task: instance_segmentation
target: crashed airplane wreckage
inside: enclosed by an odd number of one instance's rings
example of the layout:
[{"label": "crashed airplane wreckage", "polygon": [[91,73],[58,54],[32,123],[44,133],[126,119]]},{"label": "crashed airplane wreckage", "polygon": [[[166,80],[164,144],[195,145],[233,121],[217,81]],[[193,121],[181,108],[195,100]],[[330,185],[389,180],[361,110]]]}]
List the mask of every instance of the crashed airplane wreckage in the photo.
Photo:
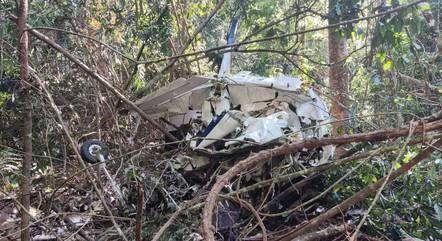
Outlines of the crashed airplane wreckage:
[{"label": "crashed airplane wreckage", "polygon": [[194,77],[187,79],[179,79],[136,102],[139,107],[154,118],[166,120],[169,130],[173,133],[187,130],[185,138],[191,140],[191,147],[195,150],[227,150],[255,144],[261,145],[283,139],[291,141],[312,137],[322,137],[327,135],[328,131],[325,124],[330,120],[327,108],[316,92],[311,89],[302,94],[300,80],[289,76],[263,77],[253,75],[249,72],[240,72],[234,75],[226,76],[221,80],[202,77]]},{"label": "crashed airplane wreckage", "polygon": [[[312,137],[323,137],[329,134],[326,124],[330,121],[330,116],[324,102],[314,90],[303,88],[301,79],[283,75],[272,77],[261,77],[245,71],[234,74],[229,74],[231,61],[231,51],[224,54],[219,72],[216,78],[196,76],[188,79],[180,78],[137,101],[137,105],[154,119],[160,119],[167,123],[170,132],[191,141],[191,148],[197,151],[209,153],[228,153],[246,147],[275,143],[279,141],[290,142]],[[312,163],[318,164],[326,162],[334,153],[334,146],[323,147],[321,154]],[[233,19],[227,38],[227,44],[233,44],[238,21]]]}]

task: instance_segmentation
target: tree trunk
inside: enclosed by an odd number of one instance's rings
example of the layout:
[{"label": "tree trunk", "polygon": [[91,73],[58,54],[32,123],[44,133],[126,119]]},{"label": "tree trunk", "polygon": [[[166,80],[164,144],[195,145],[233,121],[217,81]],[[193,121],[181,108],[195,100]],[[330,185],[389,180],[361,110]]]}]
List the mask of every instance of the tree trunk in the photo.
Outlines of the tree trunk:
[{"label": "tree trunk", "polygon": [[28,11],[28,0],[19,0],[17,6],[19,37],[19,55],[22,89],[23,89],[21,99],[24,100],[23,105],[23,120],[24,124],[23,129],[23,141],[24,155],[22,163],[22,178],[20,187],[21,189],[21,203],[23,207],[21,211],[21,241],[30,241],[30,230],[29,226],[30,220],[29,210],[30,204],[31,180],[32,154],[32,103],[30,99],[30,89],[28,83],[29,83],[28,60],[28,34],[25,30],[26,26]]},{"label": "tree trunk", "polygon": [[[348,114],[346,108],[348,101],[345,94],[348,92],[349,80],[348,72],[343,61],[347,55],[346,38],[341,36],[337,28],[328,28],[328,35],[329,62],[332,64],[329,69],[329,83],[330,87],[334,92],[331,108],[331,115],[338,120],[347,118]],[[336,6],[337,0],[329,0],[328,13],[329,11],[329,24],[334,24],[339,22],[336,12]],[[346,132],[344,127],[345,122],[337,122],[333,124],[333,135],[338,136]]]}]

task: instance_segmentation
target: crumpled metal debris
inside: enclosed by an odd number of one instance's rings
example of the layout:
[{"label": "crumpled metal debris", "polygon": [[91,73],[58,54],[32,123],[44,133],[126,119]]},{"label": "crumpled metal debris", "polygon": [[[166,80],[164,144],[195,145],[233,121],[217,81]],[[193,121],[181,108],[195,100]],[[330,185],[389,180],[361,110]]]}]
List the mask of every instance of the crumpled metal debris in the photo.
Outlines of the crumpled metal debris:
[{"label": "crumpled metal debris", "polygon": [[[228,76],[221,80],[216,80],[212,78],[198,77],[193,77],[187,80],[180,79],[168,86],[162,88],[138,101],[137,104],[146,112],[157,118],[162,117],[170,122],[169,129],[172,131],[184,126],[188,127],[187,134],[187,139],[192,140],[192,149],[210,149],[216,143],[225,139],[223,148],[234,148],[243,143],[265,144],[272,141],[283,138],[294,140],[299,140],[310,137],[322,137],[330,133],[323,124],[328,122],[330,118],[326,105],[317,93],[312,89],[301,91],[302,80],[288,76],[264,77],[254,75],[249,72],[241,72],[234,75]],[[304,131],[300,131],[307,127],[311,127]]]},{"label": "crumpled metal debris", "polygon": [[[288,127],[289,123],[288,122],[289,114],[284,111],[280,111],[282,112],[277,112],[265,117],[250,117],[246,119],[243,123],[245,128],[242,135],[236,138],[238,140],[251,140],[259,144],[264,144],[273,140],[283,137],[284,135],[283,129]],[[226,143],[227,146],[235,141]]]}]

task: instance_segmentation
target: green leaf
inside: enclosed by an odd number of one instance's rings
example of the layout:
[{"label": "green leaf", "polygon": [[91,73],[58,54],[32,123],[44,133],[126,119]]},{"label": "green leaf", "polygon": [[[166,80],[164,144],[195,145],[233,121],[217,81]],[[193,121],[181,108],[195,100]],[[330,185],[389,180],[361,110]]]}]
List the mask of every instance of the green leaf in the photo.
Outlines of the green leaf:
[{"label": "green leaf", "polygon": [[431,9],[431,5],[429,3],[425,2],[420,4],[419,3],[419,7],[421,11],[430,11]]},{"label": "green leaf", "polygon": [[351,33],[352,39],[356,39],[357,35],[355,31],[352,31]]},{"label": "green leaf", "polygon": [[376,57],[381,61],[379,62],[384,63],[386,59],[386,53],[384,52],[378,52],[376,55]]},{"label": "green leaf", "polygon": [[136,91],[140,90],[140,88],[141,90],[143,86],[143,82],[140,78],[136,77],[135,77],[133,82],[133,86]]},{"label": "green leaf", "polygon": [[393,65],[392,61],[390,60],[389,60],[385,62],[383,66],[383,70],[386,71],[388,71],[392,69]]}]

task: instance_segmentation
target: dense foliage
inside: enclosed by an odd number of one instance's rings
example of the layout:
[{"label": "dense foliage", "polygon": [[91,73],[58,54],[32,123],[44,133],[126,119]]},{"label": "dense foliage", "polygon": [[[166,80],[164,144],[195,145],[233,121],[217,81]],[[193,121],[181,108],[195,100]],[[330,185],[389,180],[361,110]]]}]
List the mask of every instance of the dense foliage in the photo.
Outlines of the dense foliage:
[{"label": "dense foliage", "polygon": [[[327,29],[304,31],[326,26],[329,17],[338,22],[362,18],[394,9],[410,2],[403,0],[380,1],[338,0],[333,15],[327,12],[327,2],[316,0],[299,1],[295,0],[228,0],[193,39],[194,34],[216,6],[217,1],[173,0],[152,0],[148,1],[128,0],[57,0],[53,1],[30,1],[29,25],[47,35],[66,48],[133,100],[178,78],[196,75],[216,75],[222,56],[225,35],[233,16],[239,16],[240,24],[236,42],[245,44],[234,47],[233,72],[244,70],[266,76],[284,74],[296,76],[303,80],[303,86],[316,88],[330,104],[335,91],[328,86],[327,69],[333,64],[328,62]],[[441,111],[442,95],[442,38],[439,32],[442,20],[440,0],[431,0],[391,13],[339,26],[340,35],[347,40],[348,56],[343,60],[350,76],[350,87],[346,94],[351,103],[346,108],[351,120],[346,123],[350,134],[395,127],[406,127],[409,122]],[[145,211],[150,220],[145,223],[145,235],[150,237],[158,226],[165,221],[160,213],[170,213],[177,208],[173,198],[164,194],[176,187],[174,198],[178,200],[186,200],[188,192],[180,193],[179,188],[195,189],[194,185],[181,188],[179,176],[156,151],[146,151],[140,148],[149,143],[157,143],[161,138],[160,133],[136,122],[117,98],[87,75],[60,53],[31,36],[30,45],[30,64],[38,76],[46,82],[75,140],[80,142],[92,136],[106,141],[115,160],[111,168],[124,183],[124,192],[129,193],[131,204],[122,214],[132,218],[135,211],[137,186],[142,183],[151,191],[148,203],[156,207]],[[363,227],[363,232],[373,236],[382,235],[394,240],[408,235],[429,240],[442,240],[442,195],[441,191],[442,157],[441,152],[435,152],[430,158],[397,180],[384,191]],[[22,150],[22,111],[17,52],[18,40],[16,24],[10,20],[10,14],[15,14],[15,1],[0,0],[0,199],[6,193],[14,197],[18,191]],[[34,158],[32,189],[44,200],[48,200],[60,183],[79,170],[78,164],[43,91],[35,83],[31,83],[34,120],[33,134]],[[330,207],[386,175],[392,166],[398,168],[418,153],[421,148],[408,146],[398,162],[394,162],[400,150],[370,158],[347,179],[335,186],[322,205]],[[199,224],[189,219],[175,227],[169,240],[176,240],[197,230]],[[326,173],[323,186],[331,185],[356,164],[350,164]],[[75,203],[76,196],[90,195],[88,188],[80,179],[75,181],[79,189],[64,197],[67,203]],[[369,150],[386,143],[368,143],[363,146],[354,146],[360,151]],[[168,56],[199,53],[180,58],[171,66]],[[367,199],[357,208],[366,209],[374,199]],[[400,148],[405,138],[393,142]],[[91,196],[89,206],[97,205]],[[173,150],[165,155],[176,155]]]}]

